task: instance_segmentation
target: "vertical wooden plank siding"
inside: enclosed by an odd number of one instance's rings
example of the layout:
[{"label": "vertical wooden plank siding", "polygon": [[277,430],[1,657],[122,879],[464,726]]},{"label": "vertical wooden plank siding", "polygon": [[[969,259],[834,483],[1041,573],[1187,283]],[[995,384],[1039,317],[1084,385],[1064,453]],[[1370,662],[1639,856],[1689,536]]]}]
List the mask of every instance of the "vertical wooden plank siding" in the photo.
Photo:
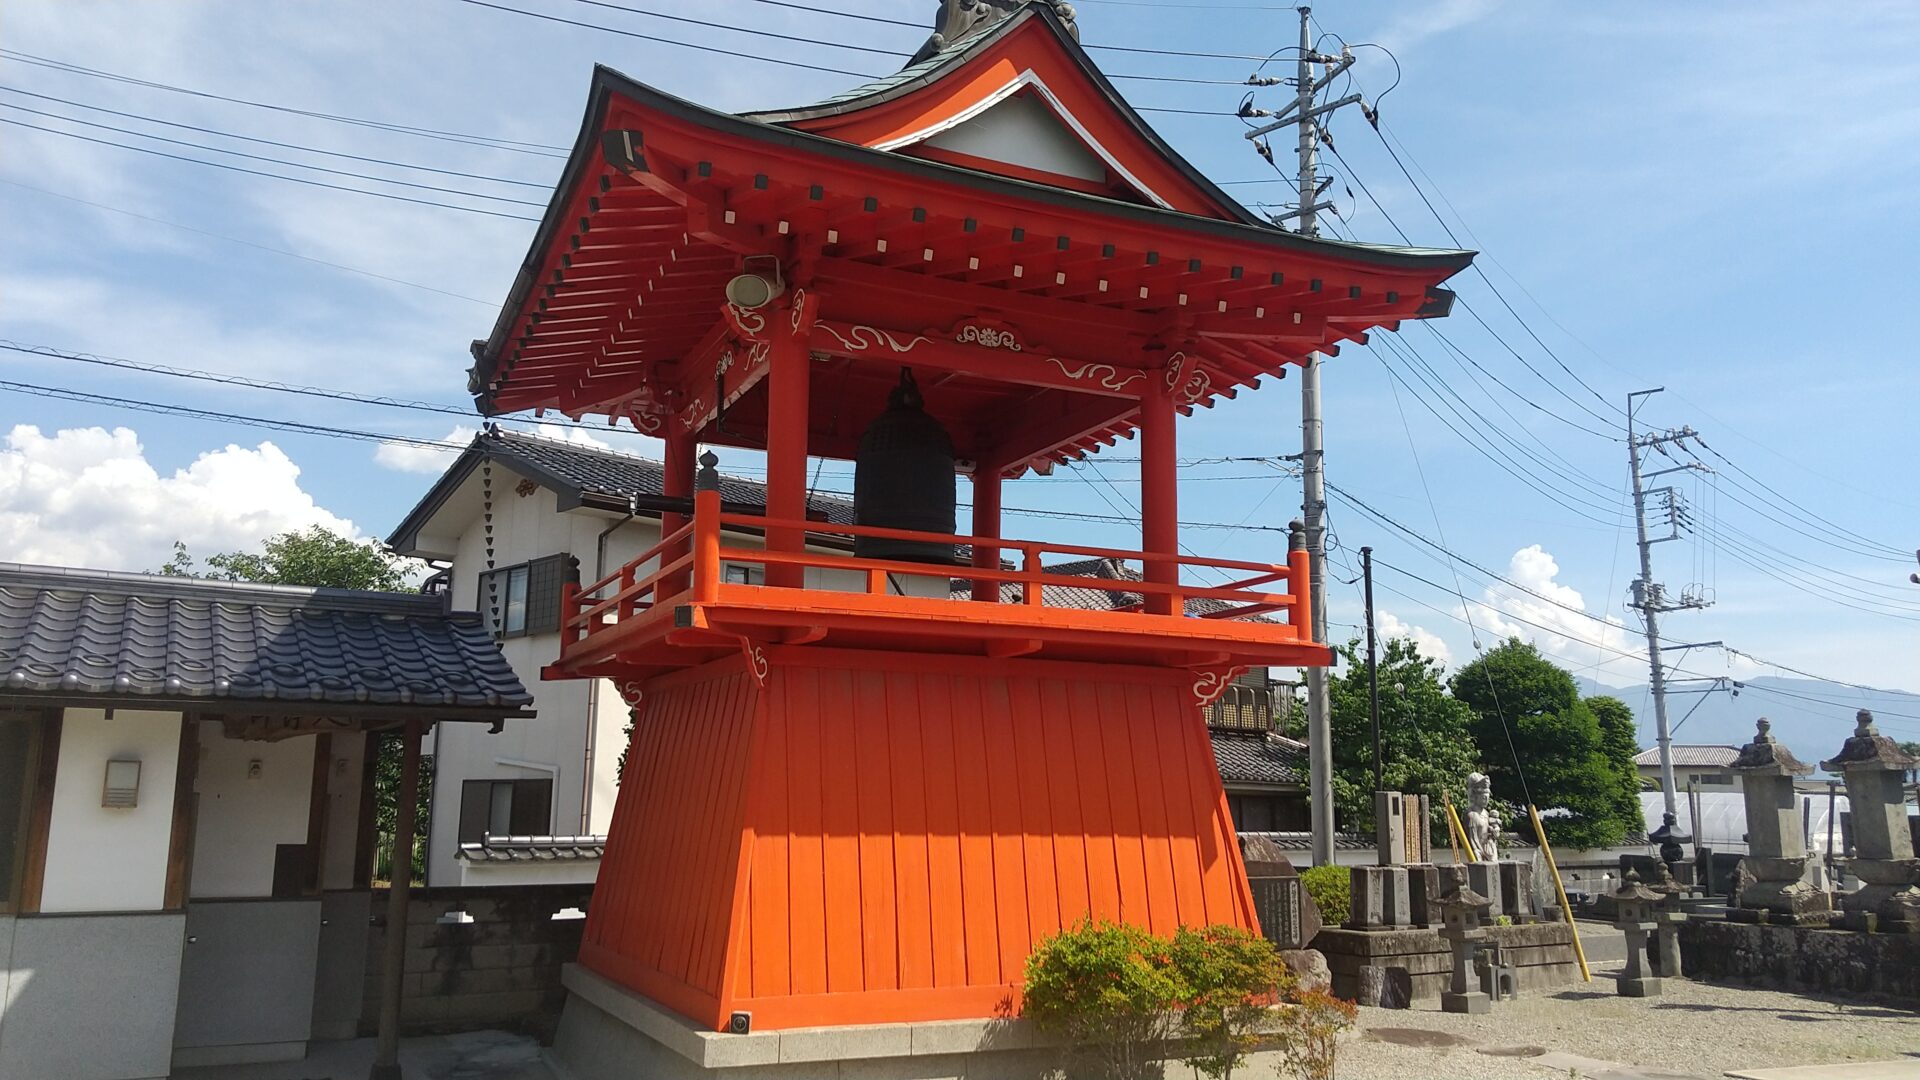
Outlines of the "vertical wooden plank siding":
[{"label": "vertical wooden plank siding", "polygon": [[820,718],[823,714],[820,670],[812,668],[791,668],[779,673],[784,693],[777,695],[784,708],[789,731],[788,748],[790,855],[788,862],[790,913],[789,965],[791,993],[798,995],[820,995],[828,992],[827,953],[826,877],[823,856],[823,763]]},{"label": "vertical wooden plank siding", "polygon": [[1084,917],[1127,920],[1166,934],[1180,924],[1227,923],[1255,929],[1247,885],[1198,707],[1186,673],[1056,662],[1013,661],[774,646],[764,689],[732,661],[658,678],[648,688],[582,948],[587,966],[703,1023],[721,1027],[732,1010],[752,1011],[756,1029],[991,1016],[1016,1000],[1026,957],[1041,938]]}]

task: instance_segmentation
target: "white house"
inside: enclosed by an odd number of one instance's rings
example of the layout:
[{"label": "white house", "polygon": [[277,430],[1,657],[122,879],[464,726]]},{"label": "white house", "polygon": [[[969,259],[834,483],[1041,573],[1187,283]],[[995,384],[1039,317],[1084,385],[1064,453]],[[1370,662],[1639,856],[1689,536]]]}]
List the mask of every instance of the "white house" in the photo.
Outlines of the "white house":
[{"label": "white house", "polygon": [[[451,613],[439,597],[272,586],[0,564],[0,1077],[117,1080],[162,1077],[183,1066],[300,1059],[310,1039],[354,1036],[366,980],[374,847],[371,733],[402,726],[414,758],[425,727],[487,726],[525,715],[529,698],[474,614]],[[404,921],[405,889],[392,898]]]},{"label": "white house", "polygon": [[[1684,793],[1691,787],[1706,792],[1739,792],[1741,787],[1740,777],[1730,767],[1740,751],[1737,747],[1715,744],[1676,744],[1670,747],[1677,791]],[[1658,748],[1641,751],[1634,760],[1643,788],[1658,788],[1661,782],[1660,757]]]},{"label": "white house", "polygon": [[[476,608],[491,619],[506,658],[535,696],[539,724],[509,724],[501,734],[448,726],[436,735],[427,881],[431,885],[592,881],[614,808],[619,760],[626,745],[629,710],[608,680],[543,680],[540,669],[560,655],[560,588],[571,576],[588,583],[612,573],[659,542],[661,513],[690,508],[663,495],[664,474],[658,461],[508,431],[480,433],[388,538],[395,552],[444,564],[442,581],[457,609]],[[758,483],[725,477],[721,495],[729,509],[761,510],[765,494]],[[806,587],[859,591],[865,584],[856,573],[808,569]],[[852,523],[853,505],[843,498],[814,496],[808,514],[825,521]],[[947,596],[948,577],[900,576],[894,586],[912,595]],[[729,544],[759,548],[760,537],[730,536]],[[758,576],[763,569],[741,565],[726,572]]]}]

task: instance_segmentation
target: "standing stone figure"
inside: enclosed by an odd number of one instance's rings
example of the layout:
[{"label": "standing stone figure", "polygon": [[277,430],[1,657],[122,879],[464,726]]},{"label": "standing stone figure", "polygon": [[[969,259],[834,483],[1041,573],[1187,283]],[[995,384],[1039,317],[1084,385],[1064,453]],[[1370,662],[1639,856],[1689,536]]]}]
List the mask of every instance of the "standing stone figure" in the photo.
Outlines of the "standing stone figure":
[{"label": "standing stone figure", "polygon": [[1498,813],[1491,805],[1490,779],[1482,773],[1474,772],[1467,777],[1469,805],[1465,824],[1470,848],[1471,862],[1494,862],[1499,860],[1497,840],[1501,825]]}]

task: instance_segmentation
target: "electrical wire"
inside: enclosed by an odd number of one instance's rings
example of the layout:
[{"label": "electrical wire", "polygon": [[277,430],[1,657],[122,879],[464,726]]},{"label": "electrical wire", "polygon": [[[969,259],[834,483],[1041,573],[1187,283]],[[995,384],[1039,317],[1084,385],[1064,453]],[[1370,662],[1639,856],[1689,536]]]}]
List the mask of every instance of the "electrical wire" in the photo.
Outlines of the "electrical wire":
[{"label": "electrical wire", "polygon": [[435,129],[330,113],[232,96],[144,79],[0,47],[0,56],[17,62],[57,71],[189,96],[382,131],[485,148],[559,159],[567,158],[566,147]]},{"label": "electrical wire", "polygon": [[[463,189],[390,178],[240,151],[95,122],[0,101],[0,107],[42,117],[203,151],[338,176],[513,205],[540,208],[546,206],[544,202],[476,192]],[[141,149],[107,141],[108,145],[120,146],[124,149]],[[39,128],[61,134],[74,134],[53,129]]]},{"label": "electrical wire", "polygon": [[0,117],[0,123],[62,136],[99,145],[245,174],[418,205],[459,211],[491,217],[537,223],[539,218],[412,197],[394,193],[375,191],[306,178],[292,176],[176,154],[151,148],[123,144],[82,134]]},{"label": "electrical wire", "polygon": [[498,308],[497,302],[478,298],[344,264],[333,262],[184,224],[179,222],[73,196],[0,177],[0,184],[153,223],[164,225],[199,235],[322,266],[493,308]]},{"label": "electrical wire", "polygon": [[[1,91],[129,119],[259,144],[366,163],[536,189],[544,191],[552,189],[551,182],[528,181],[353,154],[241,134],[228,131],[172,121],[140,113],[122,111],[0,84]],[[89,122],[48,113],[42,114],[81,123]]]}]

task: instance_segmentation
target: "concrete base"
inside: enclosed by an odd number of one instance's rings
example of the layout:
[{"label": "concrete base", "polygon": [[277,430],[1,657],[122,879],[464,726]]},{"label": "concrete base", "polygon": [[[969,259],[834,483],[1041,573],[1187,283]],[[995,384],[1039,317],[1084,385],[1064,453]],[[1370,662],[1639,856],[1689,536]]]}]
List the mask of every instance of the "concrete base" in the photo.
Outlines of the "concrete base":
[{"label": "concrete base", "polygon": [[[1433,1001],[1451,984],[1451,954],[1436,930],[1359,931],[1342,929],[1322,929],[1313,946],[1327,956],[1336,996],[1376,1005],[1362,998],[1362,968],[1403,968],[1409,978],[1412,1002]],[[1503,961],[1514,966],[1516,990],[1523,992],[1565,985],[1580,979],[1571,944],[1571,931],[1562,923],[1485,927],[1486,941],[1499,944]]]},{"label": "concrete base", "polygon": [[179,1047],[173,1051],[172,1063],[175,1068],[190,1068],[300,1061],[306,1058],[309,1044],[303,1040],[277,1043],[252,1043],[218,1046]]},{"label": "concrete base", "polygon": [[[571,1080],[710,1080],[817,1080],[824,1077],[856,1077],[873,1080],[1050,1080],[1071,1064],[1060,1045],[1021,1019],[926,1022],[791,1029],[732,1035],[710,1031],[574,964],[563,971],[563,982],[570,992],[550,1056]],[[1257,1053],[1237,1075],[1259,1080],[1287,1075],[1277,1052]],[[1185,1066],[1173,1065],[1167,1075],[1185,1075]],[[1069,1067],[1066,1075],[1084,1075]]]},{"label": "concrete base", "polygon": [[1462,993],[1448,991],[1441,993],[1441,1007],[1443,1012],[1469,1014],[1481,1014],[1489,1012],[1491,1008],[1491,1000],[1487,994],[1479,991],[1470,991]]},{"label": "concrete base", "polygon": [[1623,977],[1618,980],[1617,991],[1618,996],[1639,997],[1658,996],[1662,994],[1663,978],[1656,976],[1647,976],[1636,978]]}]

